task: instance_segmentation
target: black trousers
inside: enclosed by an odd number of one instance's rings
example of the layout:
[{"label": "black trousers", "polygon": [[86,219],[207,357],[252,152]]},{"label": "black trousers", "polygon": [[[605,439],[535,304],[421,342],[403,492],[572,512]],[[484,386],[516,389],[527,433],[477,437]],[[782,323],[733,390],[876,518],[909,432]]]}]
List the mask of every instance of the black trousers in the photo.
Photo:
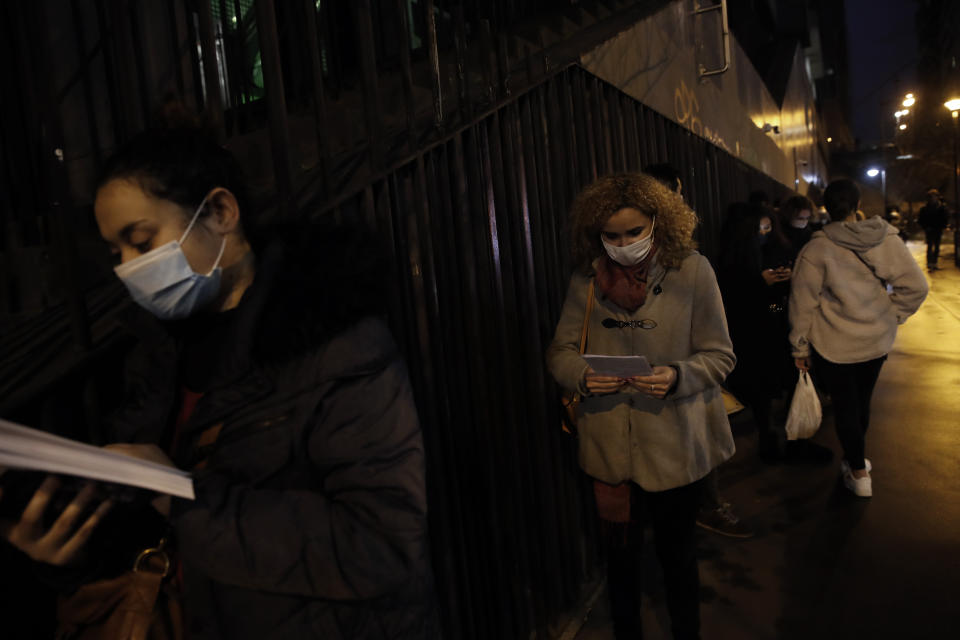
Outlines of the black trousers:
[{"label": "black trousers", "polygon": [[813,351],[812,363],[818,379],[833,401],[834,417],[837,434],[844,451],[844,457],[853,470],[865,469],[865,435],[869,426],[871,397],[882,366],[887,356],[859,363],[841,364],[830,362]]},{"label": "black trousers", "polygon": [[641,638],[640,607],[642,560],[642,546],[645,524],[652,524],[657,557],[663,570],[667,605],[672,624],[673,637],[678,640],[699,640],[699,578],[696,554],[695,521],[703,490],[702,481],[662,492],[648,492],[632,484],[631,524],[624,525],[602,522],[608,554],[608,591],[616,638]]},{"label": "black trousers", "polygon": [[938,261],[942,236],[942,229],[934,229],[928,228],[924,230],[927,247],[926,257],[928,266],[936,266]]}]

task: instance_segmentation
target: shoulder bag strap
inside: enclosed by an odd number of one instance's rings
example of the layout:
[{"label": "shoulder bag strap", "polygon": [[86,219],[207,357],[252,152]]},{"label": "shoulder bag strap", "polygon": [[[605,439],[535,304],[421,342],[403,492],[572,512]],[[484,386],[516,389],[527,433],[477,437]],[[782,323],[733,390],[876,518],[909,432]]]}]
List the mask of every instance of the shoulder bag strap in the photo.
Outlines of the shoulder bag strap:
[{"label": "shoulder bag strap", "polygon": [[588,290],[588,296],[586,305],[579,346],[579,353],[583,354],[585,352],[585,348],[588,336],[589,326],[589,321],[594,301],[594,296],[595,278],[591,278]]}]

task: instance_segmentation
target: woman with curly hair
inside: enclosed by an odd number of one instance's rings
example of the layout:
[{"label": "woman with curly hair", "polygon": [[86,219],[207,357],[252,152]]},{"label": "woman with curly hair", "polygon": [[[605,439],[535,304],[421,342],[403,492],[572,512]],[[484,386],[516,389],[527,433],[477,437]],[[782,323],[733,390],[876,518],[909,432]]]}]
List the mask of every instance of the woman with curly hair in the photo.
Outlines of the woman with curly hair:
[{"label": "woman with curly hair", "polygon": [[[696,251],[692,235],[698,220],[679,195],[644,173],[603,177],[582,191],[572,207],[572,246],[577,269],[572,278],[553,341],[546,354],[550,372],[561,386],[584,396],[578,408],[579,458],[582,469],[593,478],[598,511],[608,547],[608,588],[617,638],[639,637],[640,549],[646,519],[652,524],[675,638],[699,638],[699,581],[695,549],[695,520],[702,492],[701,481],[710,471],[733,455],[734,443],[718,386],[735,364],[716,278],[708,261]],[[590,297],[592,301],[585,352],[593,354],[646,357],[652,366],[651,375],[626,377],[602,375],[592,369],[578,351],[581,332]]]}]

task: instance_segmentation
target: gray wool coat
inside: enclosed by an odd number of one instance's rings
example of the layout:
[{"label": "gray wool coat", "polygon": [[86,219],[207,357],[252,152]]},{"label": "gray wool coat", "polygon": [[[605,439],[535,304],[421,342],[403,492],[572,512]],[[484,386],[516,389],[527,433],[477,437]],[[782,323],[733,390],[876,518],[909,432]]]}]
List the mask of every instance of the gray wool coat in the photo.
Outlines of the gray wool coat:
[{"label": "gray wool coat", "polygon": [[[687,485],[701,478],[733,455],[735,448],[719,387],[736,362],[728,332],[721,297],[712,266],[696,251],[684,259],[679,269],[667,270],[655,262],[650,267],[645,304],[630,314],[597,292],[589,326],[586,353],[610,355],[645,355],[653,366],[672,365],[679,373],[674,390],[661,401],[634,390],[601,395],[587,395],[583,378],[588,366],[578,351],[590,277],[577,271],[572,277],[553,341],[547,352],[547,364],[552,375],[563,388],[586,394],[578,409],[579,464],[588,475],[612,485],[631,480],[647,491],[661,491]],[[607,317],[622,321],[645,320],[642,328],[606,328],[601,324]]]}]

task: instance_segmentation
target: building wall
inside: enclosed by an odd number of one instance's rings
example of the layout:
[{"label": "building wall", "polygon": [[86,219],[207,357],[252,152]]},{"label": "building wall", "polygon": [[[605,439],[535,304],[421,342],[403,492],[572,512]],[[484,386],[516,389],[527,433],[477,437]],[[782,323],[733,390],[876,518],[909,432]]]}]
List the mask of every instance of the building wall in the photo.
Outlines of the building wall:
[{"label": "building wall", "polygon": [[[681,0],[673,3],[581,57],[581,63],[587,70],[611,83],[661,114],[713,143],[788,187],[805,192],[807,183],[826,184],[826,164],[816,142],[819,136],[813,89],[801,48],[795,53],[783,105],[778,105],[732,34],[730,68],[723,74],[700,80],[698,70],[701,64],[709,68],[720,66],[719,13],[696,17],[690,15],[691,2]],[[779,133],[762,131],[765,124],[779,128]]]}]

